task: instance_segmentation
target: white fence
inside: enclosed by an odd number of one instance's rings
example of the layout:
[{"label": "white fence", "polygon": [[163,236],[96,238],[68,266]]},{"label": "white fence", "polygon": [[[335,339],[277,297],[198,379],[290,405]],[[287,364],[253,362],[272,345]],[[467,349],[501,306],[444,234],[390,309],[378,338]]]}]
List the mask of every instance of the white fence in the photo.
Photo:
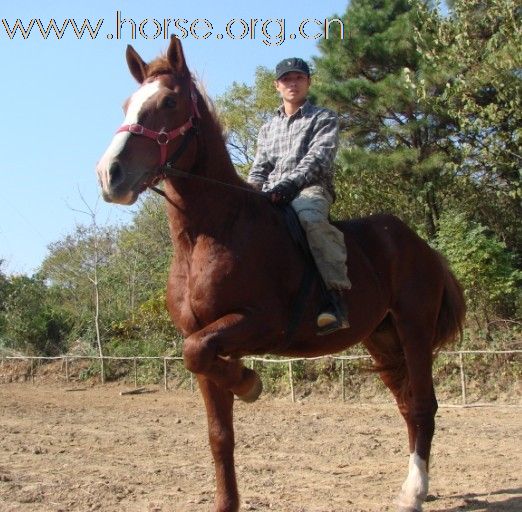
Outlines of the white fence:
[{"label": "white fence", "polygon": [[[242,360],[253,368],[254,363],[283,365],[287,367],[291,398],[295,403],[295,394],[293,368],[294,363],[306,361],[328,360],[341,361],[341,367],[340,384],[342,401],[346,400],[345,371],[345,362],[366,359],[371,359],[369,355],[331,355],[312,358],[293,358],[273,359],[257,357],[247,357]],[[522,350],[464,350],[460,351],[442,351],[438,354],[457,357],[460,371],[461,406],[469,406],[468,401],[464,358],[468,355],[509,355],[522,354]],[[24,360],[30,362],[30,378],[34,384],[35,378],[35,362],[61,360],[63,363],[66,381],[69,382],[69,364],[76,360],[101,360],[101,356],[74,356],[65,355],[53,357],[33,356],[0,356],[0,369],[6,360]],[[138,387],[138,361],[153,360],[163,361],[163,388],[168,391],[168,364],[173,361],[182,364],[183,357],[162,357],[146,356],[126,357],[104,356],[103,361],[128,361],[133,363],[134,383]],[[193,375],[190,373],[190,381],[191,389],[194,389]]]}]

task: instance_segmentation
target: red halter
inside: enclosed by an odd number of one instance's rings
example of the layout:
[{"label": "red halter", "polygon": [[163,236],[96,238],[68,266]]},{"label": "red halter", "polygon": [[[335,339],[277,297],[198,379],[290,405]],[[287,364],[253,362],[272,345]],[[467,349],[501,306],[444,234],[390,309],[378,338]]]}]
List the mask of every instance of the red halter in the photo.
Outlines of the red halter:
[{"label": "red halter", "polygon": [[129,132],[135,135],[141,135],[156,141],[160,147],[160,167],[166,163],[167,157],[167,147],[169,142],[181,135],[182,136],[190,129],[194,126],[193,117],[201,118],[197,105],[197,95],[193,84],[191,84],[192,115],[189,118],[183,125],[168,132],[163,129],[160,131],[155,131],[145,127],[138,123],[122,125],[117,129],[116,133],[123,132]]}]

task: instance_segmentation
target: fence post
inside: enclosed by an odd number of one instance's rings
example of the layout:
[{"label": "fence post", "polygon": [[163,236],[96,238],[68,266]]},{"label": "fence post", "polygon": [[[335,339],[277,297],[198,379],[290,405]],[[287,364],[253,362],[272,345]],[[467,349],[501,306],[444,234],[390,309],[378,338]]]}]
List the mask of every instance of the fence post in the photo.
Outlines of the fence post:
[{"label": "fence post", "polygon": [[167,360],[164,356],[163,360],[164,366],[164,390],[166,391],[168,390],[167,375]]},{"label": "fence post", "polygon": [[345,394],[345,366],[344,359],[341,359],[341,377],[342,397],[342,401],[344,402],[346,397]]},{"label": "fence post", "polygon": [[460,375],[461,381],[462,399],[462,403],[463,405],[467,405],[467,394],[466,383],[464,367],[463,353],[459,351],[459,357]]},{"label": "fence post", "polygon": [[69,368],[68,357],[65,357],[65,374],[66,382],[69,382]]},{"label": "fence post", "polygon": [[295,403],[295,394],[293,380],[293,374],[292,361],[289,361],[288,365],[289,373],[289,377],[291,393],[292,401],[293,402]]},{"label": "fence post", "polygon": [[137,369],[137,359],[136,356],[133,360],[134,378],[134,383],[136,389],[138,386]]},{"label": "fence post", "polygon": [[36,383],[35,382],[34,371],[34,359],[32,358],[30,359],[31,363],[30,368],[32,384]]},{"label": "fence post", "polygon": [[102,355],[100,358],[101,368],[100,367],[101,376],[101,383],[104,384],[105,384],[105,371],[104,358]]}]

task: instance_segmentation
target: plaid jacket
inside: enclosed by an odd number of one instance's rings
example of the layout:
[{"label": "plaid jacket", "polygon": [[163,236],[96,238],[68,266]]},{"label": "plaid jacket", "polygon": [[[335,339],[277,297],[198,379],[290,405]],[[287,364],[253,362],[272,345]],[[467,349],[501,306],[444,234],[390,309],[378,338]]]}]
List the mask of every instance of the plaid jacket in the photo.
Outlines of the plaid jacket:
[{"label": "plaid jacket", "polygon": [[261,128],[258,137],[257,150],[254,162],[249,174],[248,181],[252,183],[262,183],[265,191],[270,189],[283,180],[291,180],[300,190],[313,185],[322,185],[334,197],[333,176],[333,162],[338,147],[339,131],[339,124],[337,114],[327,109],[312,105],[308,100],[291,116],[286,116],[282,104],[278,109],[276,115]]}]

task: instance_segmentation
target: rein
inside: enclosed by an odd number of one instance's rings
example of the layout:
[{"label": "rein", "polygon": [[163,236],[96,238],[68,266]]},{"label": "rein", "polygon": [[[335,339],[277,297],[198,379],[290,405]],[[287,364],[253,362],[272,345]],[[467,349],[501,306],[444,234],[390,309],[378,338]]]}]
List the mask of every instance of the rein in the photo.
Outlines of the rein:
[{"label": "rein", "polygon": [[[201,176],[196,174],[178,169],[173,167],[173,161],[170,161],[163,167],[158,170],[160,171],[158,182],[169,177],[173,177],[189,179],[195,179],[232,189],[238,190],[267,198],[267,194],[264,192],[241,186],[235,185],[211,178],[205,176]],[[154,186],[148,188],[150,188],[156,192],[164,195],[161,190]]]}]

